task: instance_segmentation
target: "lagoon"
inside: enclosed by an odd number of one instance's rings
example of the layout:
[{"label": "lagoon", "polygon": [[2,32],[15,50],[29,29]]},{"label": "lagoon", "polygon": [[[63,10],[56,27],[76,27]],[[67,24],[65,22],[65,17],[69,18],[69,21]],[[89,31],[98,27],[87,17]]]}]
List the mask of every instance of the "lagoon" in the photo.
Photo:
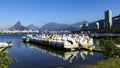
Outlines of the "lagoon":
[{"label": "lagoon", "polygon": [[[5,42],[10,41],[12,40],[13,42],[13,46],[11,48],[7,49],[10,53],[9,56],[11,58],[16,58],[17,62],[14,62],[7,67],[12,68],[60,68],[58,67],[65,68],[72,68],[88,64],[92,64],[100,60],[104,59],[103,55],[99,54],[101,53],[95,52],[90,53],[87,55],[85,54],[89,52],[87,51],[82,51],[84,50],[78,51],[72,51],[72,52],[60,50],[55,49],[42,46],[43,45],[32,44],[26,43],[28,44],[23,43],[22,40],[22,36],[25,36],[25,34],[1,34],[0,37],[0,41],[4,41]],[[82,54],[83,56],[80,55]],[[83,57],[84,55],[84,59]]]}]

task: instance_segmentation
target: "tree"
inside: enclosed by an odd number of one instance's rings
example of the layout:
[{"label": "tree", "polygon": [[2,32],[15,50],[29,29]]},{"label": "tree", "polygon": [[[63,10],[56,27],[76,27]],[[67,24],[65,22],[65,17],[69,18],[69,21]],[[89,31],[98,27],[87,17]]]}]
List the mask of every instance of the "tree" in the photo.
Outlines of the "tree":
[{"label": "tree", "polygon": [[10,64],[11,64],[16,61],[18,61],[14,58],[10,58],[9,55],[9,51],[5,50],[4,51],[0,51],[0,68],[8,68]]}]

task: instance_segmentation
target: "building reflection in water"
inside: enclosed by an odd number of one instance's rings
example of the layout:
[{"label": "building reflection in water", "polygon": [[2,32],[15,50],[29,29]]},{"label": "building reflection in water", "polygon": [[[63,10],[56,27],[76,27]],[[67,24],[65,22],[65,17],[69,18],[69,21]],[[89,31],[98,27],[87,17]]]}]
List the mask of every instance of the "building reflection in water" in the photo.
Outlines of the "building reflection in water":
[{"label": "building reflection in water", "polygon": [[63,50],[59,50],[47,47],[38,45],[36,44],[25,43],[26,46],[28,47],[28,46],[33,49],[33,48],[40,51],[45,53],[48,54],[52,55],[53,56],[57,57],[66,61],[67,59],[71,64],[72,62],[75,58],[77,58],[78,55],[80,55],[84,62],[85,58],[85,56],[88,55],[93,55],[93,52],[91,52],[83,50],[67,51]]}]

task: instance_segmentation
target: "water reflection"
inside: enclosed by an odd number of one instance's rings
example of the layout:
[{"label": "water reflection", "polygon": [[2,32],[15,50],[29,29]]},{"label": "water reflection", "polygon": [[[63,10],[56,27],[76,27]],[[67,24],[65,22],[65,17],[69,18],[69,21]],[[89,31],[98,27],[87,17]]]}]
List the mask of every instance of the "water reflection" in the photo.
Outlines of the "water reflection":
[{"label": "water reflection", "polygon": [[83,60],[85,60],[85,55],[93,55],[93,52],[91,51],[86,51],[82,50],[81,52],[80,50],[80,54]]},{"label": "water reflection", "polygon": [[86,60],[84,59],[88,56],[86,55],[93,55],[93,54],[92,50],[90,53],[90,51],[82,50],[68,51],[63,50],[59,50],[47,47],[39,45],[27,43],[23,43],[28,47],[29,47],[33,49],[33,48],[42,52],[47,53],[45,54],[50,54],[51,55],[59,58],[66,61],[68,60],[71,64],[75,58],[77,58],[78,55],[80,55],[84,62]]},{"label": "water reflection", "polygon": [[18,61],[14,58],[10,58],[9,55],[10,52],[7,50],[3,50],[5,51],[0,51],[0,68],[8,68],[10,64],[11,64],[16,61]]},{"label": "water reflection", "polygon": [[[22,36],[25,36],[23,35],[15,35],[17,34],[13,35],[14,34],[10,35],[9,35],[5,34],[6,35],[0,35],[1,39],[0,40],[3,41],[8,41],[13,40],[13,47],[7,50],[11,51],[10,52],[7,57],[11,58],[12,57],[18,58],[16,59],[20,62],[15,63],[17,62],[13,62],[10,64],[8,64],[6,65],[10,67],[8,68],[61,68],[59,67],[68,68],[72,68],[70,67],[76,68],[80,68],[78,67],[73,67],[77,65],[79,66],[81,65],[92,64],[100,60],[104,59],[102,55],[100,53],[94,52],[93,53],[95,54],[91,55],[86,53],[89,51],[82,51],[84,50],[77,51],[67,52],[69,51],[58,50],[46,47],[45,47],[38,45],[30,44],[26,44],[26,47],[23,43],[21,39]],[[83,58],[82,59],[81,52],[82,54],[85,58]],[[0,68],[4,68],[5,67],[0,67]],[[2,62],[0,59],[0,63]],[[1,63],[4,64],[6,63]],[[15,58],[12,58],[13,59]],[[45,62],[42,62],[43,61]]]}]

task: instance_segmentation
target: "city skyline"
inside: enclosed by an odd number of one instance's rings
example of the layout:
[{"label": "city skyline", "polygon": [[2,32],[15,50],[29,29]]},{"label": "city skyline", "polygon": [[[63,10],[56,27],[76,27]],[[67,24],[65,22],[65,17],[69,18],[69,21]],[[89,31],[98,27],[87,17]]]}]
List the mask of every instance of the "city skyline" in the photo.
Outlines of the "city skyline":
[{"label": "city skyline", "polygon": [[21,21],[23,25],[28,26],[26,25],[33,24],[39,27],[40,27],[46,23],[52,22],[63,23],[69,24],[79,22],[86,20],[90,22],[101,19],[104,19],[103,13],[107,10],[112,10],[113,12],[113,16],[119,15],[120,14],[119,3],[120,1],[118,0],[113,0],[109,1],[101,0],[100,1],[96,0],[64,0],[0,0],[0,29],[3,28],[7,28],[13,26],[17,21]]}]

